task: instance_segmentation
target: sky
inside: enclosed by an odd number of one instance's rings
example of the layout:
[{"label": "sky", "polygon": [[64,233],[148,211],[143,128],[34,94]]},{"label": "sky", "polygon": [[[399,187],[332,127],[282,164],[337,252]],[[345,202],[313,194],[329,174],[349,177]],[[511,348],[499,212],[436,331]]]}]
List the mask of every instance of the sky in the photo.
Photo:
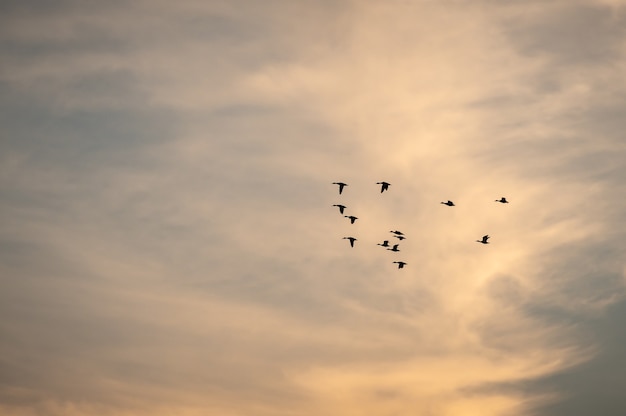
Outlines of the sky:
[{"label": "sky", "polygon": [[[6,1],[0,5],[0,414],[18,416],[162,416],[166,415],[279,416],[341,415],[346,416],[620,416],[625,414],[626,314],[626,0],[411,0],[261,1],[246,0]],[[333,204],[342,204],[359,219],[352,225]],[[378,246],[384,239],[400,245],[397,254]],[[391,232],[400,229],[408,238],[399,242]],[[390,182],[389,191],[380,193],[379,181]],[[348,183],[341,196],[333,181]],[[488,233],[490,245],[475,242]],[[357,237],[352,249],[345,237]]]}]

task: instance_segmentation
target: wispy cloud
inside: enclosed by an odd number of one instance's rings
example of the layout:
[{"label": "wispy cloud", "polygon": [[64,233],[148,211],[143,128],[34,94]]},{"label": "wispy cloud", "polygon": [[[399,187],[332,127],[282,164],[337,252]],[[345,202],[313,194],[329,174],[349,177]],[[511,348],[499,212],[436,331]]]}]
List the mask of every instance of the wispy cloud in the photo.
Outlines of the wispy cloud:
[{"label": "wispy cloud", "polygon": [[[391,2],[322,2],[315,5],[284,2],[146,2],[25,6],[7,3],[2,23],[0,201],[0,329],[0,411],[18,415],[195,414],[254,415],[362,414],[397,415],[620,414],[618,326],[624,312],[624,163],[623,7],[617,2],[432,2],[399,0]],[[408,234],[397,254],[376,246],[395,228]],[[353,225],[331,205],[341,202],[360,219]],[[588,380],[617,380],[615,387],[599,392]],[[381,195],[376,181],[391,181],[390,190]],[[492,236],[488,247],[474,242],[486,233]],[[332,181],[350,183],[341,196]],[[352,249],[343,237],[350,235],[359,238]],[[407,261],[402,271],[391,261]],[[505,195],[511,204],[494,202]],[[455,208],[439,204],[454,199]]]}]

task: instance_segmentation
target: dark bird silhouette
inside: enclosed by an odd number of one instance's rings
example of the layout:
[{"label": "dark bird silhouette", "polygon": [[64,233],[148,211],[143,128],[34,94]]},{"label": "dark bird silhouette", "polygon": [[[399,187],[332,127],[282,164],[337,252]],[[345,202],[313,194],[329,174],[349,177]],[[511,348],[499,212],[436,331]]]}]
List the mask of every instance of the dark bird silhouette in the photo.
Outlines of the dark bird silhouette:
[{"label": "dark bird silhouette", "polygon": [[395,261],[392,263],[397,263],[398,265],[398,269],[402,269],[407,263],[405,262],[399,261]]},{"label": "dark bird silhouette", "polygon": [[455,205],[452,201],[448,200],[447,202],[442,202],[440,203],[448,206],[455,206]]},{"label": "dark bird silhouette", "polygon": [[343,188],[346,186],[348,186],[348,184],[341,182],[333,182],[333,184],[335,184],[339,186],[339,194],[342,194]]},{"label": "dark bird silhouette", "polygon": [[340,212],[340,214],[343,214],[344,212],[344,208],[345,210],[346,206],[339,204],[335,204],[332,206],[338,207]]},{"label": "dark bird silhouette", "polygon": [[396,230],[394,231],[389,231],[392,233],[398,235],[405,235],[401,232]]},{"label": "dark bird silhouette", "polygon": [[482,240],[477,240],[475,241],[483,244],[489,244],[489,242],[487,240],[491,237],[488,235],[486,235],[482,237]]},{"label": "dark bird silhouette", "polygon": [[494,201],[496,202],[505,203],[509,203],[509,201],[504,197],[500,198],[502,199],[496,200]]},{"label": "dark bird silhouette", "polygon": [[344,217],[349,218],[352,225],[353,223],[354,225],[354,223],[358,218],[359,217],[351,216],[345,216],[344,214]]},{"label": "dark bird silhouette", "polygon": [[399,252],[400,250],[398,248],[399,244],[394,244],[392,248],[388,248],[386,249],[392,251],[396,252]]},{"label": "dark bird silhouette", "polygon": [[351,247],[354,247],[354,242],[358,240],[357,239],[353,237],[343,237],[343,239],[348,239],[350,243]]},{"label": "dark bird silhouette", "polygon": [[401,241],[405,239],[406,239],[406,237],[402,235],[395,235],[393,236],[397,238]]},{"label": "dark bird silhouette", "polygon": [[387,188],[392,184],[382,181],[384,182],[378,182],[376,183],[381,185],[381,193],[389,189]]},{"label": "dark bird silhouette", "polygon": [[389,247],[389,242],[388,240],[384,240],[383,243],[377,243],[377,245],[379,245],[383,247]]}]

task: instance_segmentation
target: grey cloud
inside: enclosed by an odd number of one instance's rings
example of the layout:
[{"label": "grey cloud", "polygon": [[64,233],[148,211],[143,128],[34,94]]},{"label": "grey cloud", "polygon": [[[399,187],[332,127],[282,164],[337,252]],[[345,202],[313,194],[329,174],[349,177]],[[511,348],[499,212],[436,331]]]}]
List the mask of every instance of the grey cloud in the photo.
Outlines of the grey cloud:
[{"label": "grey cloud", "polygon": [[79,56],[125,52],[131,46],[130,39],[124,39],[121,33],[117,33],[104,25],[98,23],[98,19],[89,13],[104,14],[115,9],[114,1],[105,5],[96,2],[79,2],[71,1],[39,2],[3,2],[4,12],[1,18],[2,23],[0,49],[4,58],[4,67],[18,69],[8,64],[31,65],[42,65],[55,58],[67,59]]},{"label": "grey cloud", "polygon": [[527,382],[526,389],[532,393],[547,391],[555,391],[562,395],[561,399],[552,403],[531,407],[530,414],[537,416],[547,415],[554,416],[566,415],[571,416],[598,414],[613,416],[621,415],[626,404],[626,399],[623,394],[623,387],[626,383],[626,376],[622,370],[626,365],[626,353],[624,347],[626,340],[623,324],[626,319],[626,302],[622,301],[608,308],[605,315],[590,321],[585,325],[590,337],[597,344],[599,353],[595,358],[581,365],[538,380]]},{"label": "grey cloud", "polygon": [[558,416],[565,415],[582,416],[591,414],[622,415],[626,400],[623,395],[623,386],[626,380],[622,370],[626,362],[626,356],[623,346],[626,341],[623,329],[623,323],[626,318],[626,302],[622,301],[612,305],[602,315],[584,320],[576,320],[577,325],[581,326],[587,341],[596,345],[596,356],[582,364],[573,366],[559,372],[535,379],[518,382],[492,384],[474,387],[468,391],[479,394],[499,392],[511,394],[526,394],[529,398],[541,397],[547,395],[549,399],[539,400],[529,399],[523,407],[523,413],[535,416]]},{"label": "grey cloud", "polygon": [[175,115],[163,110],[146,108],[142,111],[136,111],[132,115],[122,109],[77,109],[73,111],[54,110],[57,101],[66,95],[79,94],[89,95],[99,93],[115,96],[117,101],[142,101],[140,94],[132,87],[134,81],[125,73],[106,73],[92,78],[92,75],[74,81],[73,91],[63,88],[52,96],[40,95],[36,98],[28,92],[20,91],[5,85],[3,91],[7,99],[0,104],[2,111],[0,118],[5,126],[10,126],[12,132],[0,146],[9,146],[16,151],[28,149],[32,157],[67,157],[60,162],[78,162],[101,156],[105,152],[110,156],[112,151],[120,155],[130,155],[139,143],[149,143],[153,145],[173,136]]},{"label": "grey cloud", "polygon": [[[503,276],[492,280],[488,287],[490,297],[500,302],[502,314],[509,310],[520,313],[536,325],[551,330],[551,335],[545,339],[552,348],[577,348],[583,353],[592,352],[592,358],[580,364],[566,363],[565,369],[543,377],[512,382],[475,386],[466,390],[473,394],[523,394],[530,398],[524,406],[524,412],[537,416],[548,415],[585,415],[599,413],[616,416],[622,413],[626,402],[623,397],[623,385],[626,380],[622,370],[626,362],[626,355],[623,346],[626,341],[623,329],[623,322],[626,317],[626,307],[621,255],[625,250],[623,234],[608,236],[596,243],[584,243],[560,247],[545,253],[545,258],[536,260],[544,269],[536,278],[540,280],[538,292],[528,292],[512,276]],[[486,346],[505,352],[519,348],[521,342],[515,342],[517,335],[515,327],[501,326],[499,317],[493,317],[476,328]],[[535,400],[547,394],[554,396],[548,400]],[[603,312],[604,305],[611,305]],[[585,257],[583,262],[576,260]]]},{"label": "grey cloud", "polygon": [[620,45],[626,31],[625,16],[615,15],[610,8],[597,5],[585,4],[573,4],[565,1],[559,7],[541,9],[532,15],[532,19],[517,18],[506,21],[507,33],[513,45],[518,48],[522,53],[534,56],[545,54],[552,59],[559,65],[599,65],[606,64],[620,56]]},{"label": "grey cloud", "polygon": [[[51,2],[43,0],[36,0],[25,3],[18,0],[9,0],[1,2],[0,9],[1,10],[8,13],[20,14],[21,13],[37,13],[46,14],[52,12],[58,12],[58,11],[76,4],[81,3],[74,0],[58,0],[54,2]],[[98,2],[90,2],[94,4]]]}]

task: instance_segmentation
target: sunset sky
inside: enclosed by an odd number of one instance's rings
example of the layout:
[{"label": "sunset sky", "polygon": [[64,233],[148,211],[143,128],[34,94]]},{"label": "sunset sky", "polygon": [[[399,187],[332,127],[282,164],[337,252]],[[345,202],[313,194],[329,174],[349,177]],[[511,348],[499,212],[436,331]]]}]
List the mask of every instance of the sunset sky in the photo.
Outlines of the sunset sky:
[{"label": "sunset sky", "polygon": [[[199,0],[25,1],[0,2],[0,415],[22,416],[622,416],[626,414],[626,33],[626,0]],[[352,225],[332,204],[342,204],[359,219]],[[376,245],[386,239],[400,244],[398,254]],[[408,238],[399,243],[389,231],[401,230]],[[391,182],[388,192],[380,193],[379,181]],[[349,184],[339,196],[337,180]],[[475,242],[489,233],[489,245]],[[353,249],[344,237],[357,237]]]}]

